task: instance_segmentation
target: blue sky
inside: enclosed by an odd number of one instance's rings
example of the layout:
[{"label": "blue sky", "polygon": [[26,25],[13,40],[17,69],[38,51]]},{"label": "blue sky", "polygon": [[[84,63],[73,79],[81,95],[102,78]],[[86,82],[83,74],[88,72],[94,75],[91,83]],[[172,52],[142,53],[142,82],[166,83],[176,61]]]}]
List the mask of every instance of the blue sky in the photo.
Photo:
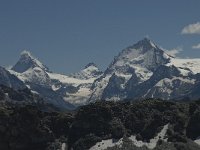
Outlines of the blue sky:
[{"label": "blue sky", "polygon": [[0,66],[6,66],[13,65],[17,60],[21,51],[25,49],[30,51],[53,71],[64,73],[76,72],[90,62],[93,62],[100,66],[101,69],[105,69],[117,54],[124,48],[142,39],[147,35],[156,43],[164,48],[178,52],[177,56],[182,57],[200,57],[200,49],[197,47],[200,42],[200,0],[170,0],[166,1],[156,0],[83,0],[18,0],[14,1],[8,0],[0,0]]}]

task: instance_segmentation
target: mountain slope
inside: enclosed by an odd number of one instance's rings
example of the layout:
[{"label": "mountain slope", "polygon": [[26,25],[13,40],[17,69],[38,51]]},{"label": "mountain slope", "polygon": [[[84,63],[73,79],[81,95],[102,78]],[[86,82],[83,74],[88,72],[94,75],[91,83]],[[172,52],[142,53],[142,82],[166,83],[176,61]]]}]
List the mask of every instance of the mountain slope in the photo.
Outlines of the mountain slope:
[{"label": "mountain slope", "polygon": [[92,63],[90,63],[86,65],[80,72],[69,75],[74,78],[81,79],[86,79],[95,78],[99,77],[102,73],[102,71],[100,71],[96,64]]},{"label": "mountain slope", "polygon": [[[170,56],[168,55],[161,49],[157,46],[150,40],[146,38],[144,38],[144,39],[131,46],[128,47],[120,52],[118,56],[114,58],[113,62],[110,65],[104,73],[103,77],[95,82],[93,87],[93,91],[94,91],[90,99],[92,100],[96,99],[100,99],[102,98],[107,99],[107,97],[104,93],[104,88],[113,84],[113,82],[109,80],[113,75],[113,73],[115,77],[123,78],[124,81],[120,83],[119,87],[118,85],[118,90],[123,91],[125,88],[127,83],[133,75],[137,80],[137,84],[141,83],[147,80],[152,76],[153,72],[154,71],[161,65],[166,64],[170,62]],[[113,93],[113,97],[117,100],[118,99],[126,98],[123,96],[119,96],[122,94],[117,93]],[[108,98],[112,98],[111,94]]]},{"label": "mountain slope", "polygon": [[[199,67],[200,63],[200,59],[183,59],[175,58],[169,55],[161,48],[149,39],[145,38],[144,39],[131,46],[128,47],[120,52],[118,56],[114,58],[113,62],[109,66],[101,77],[94,82],[92,88],[93,92],[90,98],[90,102],[103,99],[104,100],[120,100],[127,99],[150,98],[173,99],[180,99],[186,97],[190,93],[194,86],[194,85],[198,84],[194,75],[200,71]],[[177,72],[171,76],[167,76],[174,71]],[[181,88],[177,87],[181,86]]]},{"label": "mountain slope", "polygon": [[38,67],[45,71],[49,71],[49,69],[45,66],[37,59],[31,55],[31,53],[25,50],[25,52],[24,50],[21,54],[21,56],[19,60],[12,68],[13,71],[17,72],[22,73],[26,71],[31,68],[34,69],[32,68]]},{"label": "mountain slope", "polygon": [[53,81],[48,74],[50,70],[37,59],[31,55],[31,53],[27,51],[23,51],[21,54],[19,61],[16,64],[9,72],[19,78],[32,92],[40,95],[44,100],[46,102],[62,109],[74,109],[74,106],[63,99],[62,95],[56,92],[52,89],[52,85],[54,85],[56,81]]},{"label": "mountain slope", "polygon": [[188,97],[191,99],[195,98],[196,99],[200,98],[198,91],[200,82],[198,73],[200,73],[200,59],[186,59],[176,58],[169,55],[160,47],[148,38],[145,38],[140,41],[122,50],[114,59],[105,71],[102,73],[94,63],[90,63],[81,70],[79,72],[67,75],[64,75],[52,72],[37,59],[33,57],[30,53],[26,51],[22,52],[20,59],[16,64],[9,72],[19,78],[33,92],[37,93],[52,103],[62,106],[72,104],[75,106],[86,105],[86,104],[100,100],[113,100],[115,101],[127,99],[132,99],[132,100],[140,98],[144,99],[149,98],[159,98],[167,100],[174,99],[178,100]]},{"label": "mountain slope", "polygon": [[10,74],[6,69],[0,66],[0,83],[1,85],[5,85],[6,86],[17,90],[21,89],[25,89],[26,88],[25,84],[14,75]]},{"label": "mountain slope", "polygon": [[70,105],[69,103],[73,104],[74,105],[82,105],[86,103],[90,96],[91,92],[90,90],[91,86],[95,79],[97,79],[102,73],[97,67],[94,63],[90,63],[82,70],[80,72],[69,75],[64,75],[56,73],[50,72],[48,68],[44,65],[37,59],[32,56],[30,52],[26,51],[22,52],[19,60],[9,72],[14,75],[16,76],[27,85],[27,87],[31,89],[31,91],[36,93],[40,95],[45,99],[54,105],[62,107],[66,105]]}]

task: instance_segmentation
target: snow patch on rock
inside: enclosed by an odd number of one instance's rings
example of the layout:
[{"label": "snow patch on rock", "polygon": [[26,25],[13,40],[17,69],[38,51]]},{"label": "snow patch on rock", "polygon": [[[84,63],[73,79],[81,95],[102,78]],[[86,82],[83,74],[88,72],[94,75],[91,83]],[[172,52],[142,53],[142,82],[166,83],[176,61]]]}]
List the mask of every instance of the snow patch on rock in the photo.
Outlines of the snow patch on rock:
[{"label": "snow patch on rock", "polygon": [[[167,130],[168,130],[169,124],[166,124],[163,128],[154,138],[150,139],[150,142],[146,142],[140,141],[137,140],[135,135],[130,136],[129,138],[133,143],[136,147],[141,147],[145,146],[150,149],[154,149],[156,146],[159,140],[161,140],[167,142],[167,140],[169,139],[165,138]],[[104,150],[110,147],[118,146],[121,147],[123,143],[123,138],[122,138],[118,140],[112,139],[103,140],[100,142],[98,142],[93,146],[88,150]]]},{"label": "snow patch on rock", "polygon": [[151,149],[155,148],[159,139],[164,141],[167,142],[167,139],[165,137],[167,130],[169,126],[169,124],[165,125],[161,131],[157,134],[157,136],[152,139],[151,138],[149,144],[148,142],[138,141],[136,138],[136,136],[132,136],[128,138],[133,142],[135,146],[140,147],[146,146],[147,147],[150,149]]},{"label": "snow patch on rock", "polygon": [[195,140],[194,141],[195,143],[199,145],[200,145],[200,137],[199,137]]},{"label": "snow patch on rock", "polygon": [[104,150],[110,147],[118,146],[122,145],[123,141],[123,138],[119,139],[118,141],[114,139],[103,140],[100,142],[96,143],[96,145],[95,145],[88,150]]}]

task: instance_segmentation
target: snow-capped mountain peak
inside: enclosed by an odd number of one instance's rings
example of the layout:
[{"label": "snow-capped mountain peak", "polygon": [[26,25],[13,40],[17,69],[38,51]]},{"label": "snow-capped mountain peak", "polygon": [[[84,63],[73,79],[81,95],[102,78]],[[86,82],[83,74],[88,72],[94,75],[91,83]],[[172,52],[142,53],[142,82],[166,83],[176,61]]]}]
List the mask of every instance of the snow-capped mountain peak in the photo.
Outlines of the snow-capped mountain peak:
[{"label": "snow-capped mountain peak", "polygon": [[21,54],[20,58],[16,64],[12,67],[12,71],[13,70],[16,72],[22,73],[32,68],[32,69],[36,67],[38,67],[45,71],[46,71],[50,70],[44,65],[36,58],[32,56],[32,55],[29,51],[25,50],[21,53]]},{"label": "snow-capped mountain peak", "polygon": [[83,68],[86,69],[90,67],[93,67],[98,69],[97,65],[95,63],[91,62],[92,63],[89,63]]},{"label": "snow-capped mountain peak", "polygon": [[83,72],[89,75],[98,76],[102,73],[99,68],[98,68],[96,64],[92,63],[88,63],[90,64],[87,64],[83,70],[80,71]]},{"label": "snow-capped mountain peak", "polygon": [[31,53],[30,51],[26,50],[25,50],[21,52],[21,56],[26,57],[30,57],[34,59],[34,58]]},{"label": "snow-capped mountain peak", "polygon": [[145,37],[145,38],[139,41],[135,44],[132,46],[136,49],[140,49],[142,46],[143,50],[149,50],[153,48],[158,48],[156,44],[151,40],[150,39]]},{"label": "snow-capped mountain peak", "polygon": [[[57,73],[49,72],[48,68],[43,65],[39,60],[32,56],[30,52],[26,51],[23,51],[19,60],[16,64],[9,72],[20,79],[31,91],[36,92],[53,104],[60,105],[65,101],[77,106],[86,104],[98,100],[116,100],[144,98],[163,98],[165,99],[182,98],[188,95],[192,97],[194,96],[189,93],[195,93],[197,98],[200,97],[198,93],[200,80],[200,68],[199,70],[200,59],[178,59],[169,55],[160,47],[151,40],[147,38],[145,38],[122,50],[114,59],[108,67],[105,72],[100,71],[96,64],[90,63],[83,67],[79,72],[68,75],[62,75]],[[10,85],[12,80],[8,80],[7,76],[2,75],[6,81],[11,81],[5,84]],[[0,71],[0,73],[4,74],[4,71]]]},{"label": "snow-capped mountain peak", "polygon": [[160,65],[165,64],[169,62],[170,56],[167,54],[153,42],[149,39],[148,38],[144,38],[144,39],[131,46],[128,47],[121,51],[117,57],[116,56],[114,60],[111,64],[109,68],[113,70],[114,69],[124,66],[130,66],[131,68],[135,66],[145,68],[149,70],[154,70]]},{"label": "snow-capped mountain peak", "polygon": [[[150,79],[154,72],[156,70],[161,66],[169,63],[171,57],[167,54],[158,46],[151,40],[147,38],[144,38],[136,43],[122,50],[114,59],[110,65],[104,73],[103,76],[96,80],[93,87],[93,91],[94,91],[90,99],[92,101],[95,99],[116,99],[114,100],[122,99],[124,98],[124,94],[127,91],[124,92],[124,90],[127,85],[134,86],[142,83]],[[128,81],[131,80],[131,82]]]},{"label": "snow-capped mountain peak", "polygon": [[71,76],[75,78],[84,79],[95,78],[101,75],[102,74],[102,70],[101,72],[100,70],[97,66],[97,65],[93,63],[90,63],[86,65],[80,72],[72,74]]}]

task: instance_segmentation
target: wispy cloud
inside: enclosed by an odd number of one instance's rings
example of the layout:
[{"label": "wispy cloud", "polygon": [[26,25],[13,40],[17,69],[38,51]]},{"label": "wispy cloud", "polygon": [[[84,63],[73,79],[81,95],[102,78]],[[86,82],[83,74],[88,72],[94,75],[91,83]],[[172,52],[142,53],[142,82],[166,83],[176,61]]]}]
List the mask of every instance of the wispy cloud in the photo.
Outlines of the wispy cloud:
[{"label": "wispy cloud", "polygon": [[200,43],[191,47],[194,49],[200,49]]},{"label": "wispy cloud", "polygon": [[188,25],[183,28],[181,34],[200,34],[200,22],[196,22],[198,23],[190,24]]},{"label": "wispy cloud", "polygon": [[180,47],[178,47],[170,50],[165,50],[166,53],[174,57],[178,56],[176,55],[178,54],[182,51],[184,50]]}]

